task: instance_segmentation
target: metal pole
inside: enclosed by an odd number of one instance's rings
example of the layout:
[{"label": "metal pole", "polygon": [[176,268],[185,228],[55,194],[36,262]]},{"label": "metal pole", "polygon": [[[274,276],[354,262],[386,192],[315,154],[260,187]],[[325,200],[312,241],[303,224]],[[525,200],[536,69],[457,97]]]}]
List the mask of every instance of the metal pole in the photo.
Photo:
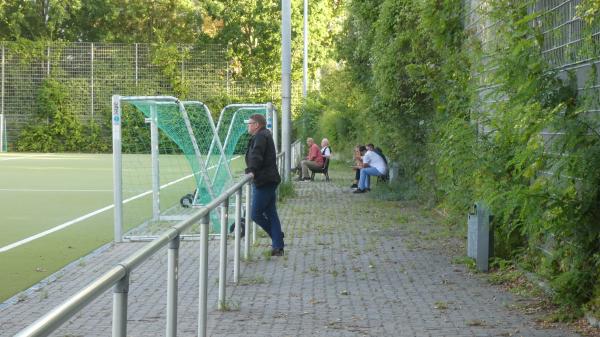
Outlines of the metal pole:
[{"label": "metal pole", "polygon": [[113,153],[113,189],[114,211],[114,241],[118,243],[122,241],[122,219],[123,215],[122,204],[123,199],[122,192],[122,165],[121,142],[121,104],[119,95],[112,95],[112,121]]},{"label": "metal pole", "polygon": [[184,55],[183,50],[179,53],[182,57],[181,62],[181,81],[183,85],[184,79],[184,67],[185,57],[182,55]]},{"label": "metal pole", "polygon": [[0,153],[3,152],[4,152],[4,136],[5,138],[4,131],[4,114],[0,113]]},{"label": "metal pole", "polygon": [[248,183],[246,186],[245,212],[245,226],[244,249],[244,259],[247,260],[249,259],[250,239],[250,225],[252,221],[251,218],[251,183]]},{"label": "metal pole", "polygon": [[49,78],[50,74],[50,45],[48,45],[47,50],[47,75]]},{"label": "metal pole", "polygon": [[169,242],[168,256],[167,297],[166,335],[168,337],[176,337],[177,333],[177,313],[178,291],[178,261],[180,242],[180,237],[179,235]]},{"label": "metal pole", "polygon": [[2,44],[1,55],[1,91],[0,96],[1,94],[0,113],[0,152],[4,152],[4,140],[6,136],[5,133],[4,118],[5,120],[4,110],[4,106],[5,84],[5,48]]},{"label": "metal pole", "polygon": [[291,0],[282,0],[282,91],[282,151],[285,152],[285,168],[283,180],[289,182],[291,167],[290,147],[291,125]]},{"label": "metal pole", "polygon": [[5,88],[5,47],[3,44],[1,52],[1,102],[0,106],[1,106],[0,114],[4,115],[4,108]]},{"label": "metal pole", "polygon": [[227,53],[226,72],[226,93],[229,98],[230,92],[230,66],[229,51],[231,47],[231,43],[229,41],[227,48]]},{"label": "metal pole", "polygon": [[198,323],[198,337],[207,337],[207,297],[208,275],[208,246],[209,216],[208,214],[203,217],[200,226],[200,259],[199,282],[199,300]]},{"label": "metal pole", "polygon": [[270,112],[272,120],[272,127],[273,137],[276,153],[280,153],[279,146],[279,123],[277,114],[277,110],[275,109],[273,104],[271,102],[267,103],[268,112]]},{"label": "metal pole", "polygon": [[304,44],[303,59],[303,88],[302,92],[303,98],[307,98],[308,74],[308,33],[309,35],[308,26],[308,0],[304,0],[303,31]]},{"label": "metal pole", "polygon": [[152,192],[153,220],[158,221],[160,218],[160,178],[159,171],[160,173],[159,158],[159,132],[157,123],[158,117],[157,109],[155,103],[150,106],[151,147],[152,175]]},{"label": "metal pole", "polygon": [[91,43],[91,68],[90,66],[91,72],[91,83],[90,87],[91,101],[91,121],[95,120],[94,119],[94,45],[95,44]]},{"label": "metal pole", "polygon": [[240,250],[241,214],[242,190],[241,188],[236,192],[235,203],[235,234],[234,257],[234,281],[236,284],[239,283],[240,266]]},{"label": "metal pole", "polygon": [[221,207],[221,223],[220,248],[219,271],[219,284],[218,305],[218,309],[222,311],[225,307],[226,295],[226,283],[227,261],[227,234],[228,214],[229,198],[226,198]]},{"label": "metal pole", "polygon": [[112,337],[127,337],[127,305],[129,285],[129,272],[123,278],[118,281],[115,285],[113,289],[113,314]]},{"label": "metal pole", "polygon": [[135,43],[135,82],[136,88],[138,85],[138,43]]}]

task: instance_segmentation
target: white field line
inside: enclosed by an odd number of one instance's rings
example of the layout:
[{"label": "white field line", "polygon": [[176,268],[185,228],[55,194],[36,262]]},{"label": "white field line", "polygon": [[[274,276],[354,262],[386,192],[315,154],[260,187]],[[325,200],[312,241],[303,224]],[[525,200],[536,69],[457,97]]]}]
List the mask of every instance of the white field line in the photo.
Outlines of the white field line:
[{"label": "white field line", "polygon": [[4,188],[0,188],[0,192],[112,192],[112,190],[108,189],[74,189],[76,190],[70,189],[18,189]]},{"label": "white field line", "polygon": [[0,161],[19,160],[29,159],[38,160],[50,160],[73,159],[87,159],[87,157],[83,156],[64,155],[48,154],[37,154],[25,155],[21,154],[17,155],[13,154],[0,154]]},{"label": "white field line", "polygon": [[[13,243],[0,248],[0,253],[5,252],[25,244],[32,241],[48,235],[63,229],[101,213],[114,208],[114,204],[112,204],[82,216],[59,225],[47,230]],[[152,193],[152,190],[150,190],[124,200],[123,203],[127,203],[134,200],[141,198]],[[161,185],[160,189],[165,188],[189,178],[193,176],[193,174],[188,175],[163,185]],[[230,161],[233,161],[241,156],[236,156]],[[213,169],[216,166],[212,166],[207,169]]]}]

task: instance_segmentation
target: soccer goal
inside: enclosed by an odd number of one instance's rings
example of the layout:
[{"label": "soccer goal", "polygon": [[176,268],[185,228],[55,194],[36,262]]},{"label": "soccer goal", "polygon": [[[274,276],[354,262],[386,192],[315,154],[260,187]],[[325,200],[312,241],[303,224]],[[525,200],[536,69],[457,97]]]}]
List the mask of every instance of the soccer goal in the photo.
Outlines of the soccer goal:
[{"label": "soccer goal", "polygon": [[[185,219],[196,208],[205,206],[233,183],[237,176],[231,164],[233,160],[240,156],[241,150],[238,146],[246,129],[244,121],[253,113],[263,113],[272,121],[272,104],[242,104],[226,107],[221,113],[218,126],[214,124],[209,108],[201,101],[182,101],[170,96],[140,96],[134,97],[114,96],[112,105],[114,193],[115,209],[115,241],[152,239],[176,222]],[[220,233],[219,216],[214,211],[211,215],[213,233]],[[197,236],[198,227],[193,227],[184,236],[190,238]],[[219,133],[219,128],[227,129],[225,133]]]}]

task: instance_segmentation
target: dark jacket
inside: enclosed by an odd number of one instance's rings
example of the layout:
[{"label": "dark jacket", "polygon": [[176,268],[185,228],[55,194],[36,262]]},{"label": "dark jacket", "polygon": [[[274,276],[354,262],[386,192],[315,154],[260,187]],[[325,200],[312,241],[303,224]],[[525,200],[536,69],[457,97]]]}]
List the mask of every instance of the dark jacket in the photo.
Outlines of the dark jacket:
[{"label": "dark jacket", "polygon": [[248,173],[252,172],[254,175],[254,184],[258,187],[273,183],[275,184],[279,184],[281,180],[276,164],[276,155],[274,143],[271,132],[267,128],[262,128],[249,140],[247,150],[245,156],[246,168],[245,172]]}]

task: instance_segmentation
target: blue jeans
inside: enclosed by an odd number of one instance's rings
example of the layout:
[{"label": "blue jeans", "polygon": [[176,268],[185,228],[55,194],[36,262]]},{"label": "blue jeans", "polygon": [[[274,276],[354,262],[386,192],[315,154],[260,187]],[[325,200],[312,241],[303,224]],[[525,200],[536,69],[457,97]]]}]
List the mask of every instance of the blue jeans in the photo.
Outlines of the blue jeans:
[{"label": "blue jeans", "polygon": [[369,177],[372,176],[380,176],[384,175],[380,172],[374,167],[369,167],[365,168],[360,169],[360,177],[358,187],[359,189],[363,190],[367,188],[370,188],[370,181]]},{"label": "blue jeans", "polygon": [[277,184],[269,184],[259,187],[252,185],[252,205],[251,216],[252,220],[265,230],[272,240],[272,248],[283,248],[284,244],[280,221],[276,209],[276,190]]}]

